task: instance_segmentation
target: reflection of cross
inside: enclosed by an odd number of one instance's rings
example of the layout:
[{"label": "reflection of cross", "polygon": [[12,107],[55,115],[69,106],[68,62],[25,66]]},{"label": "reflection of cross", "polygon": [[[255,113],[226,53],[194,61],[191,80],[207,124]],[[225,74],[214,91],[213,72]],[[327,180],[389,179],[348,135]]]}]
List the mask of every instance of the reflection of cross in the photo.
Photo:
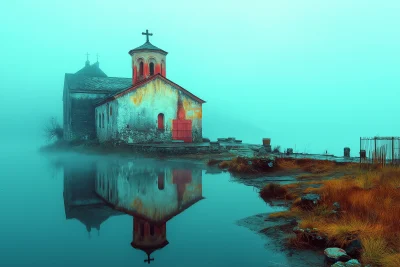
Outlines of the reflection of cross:
[{"label": "reflection of cross", "polygon": [[144,260],[145,263],[146,261],[149,265],[151,261],[154,261],[154,258],[150,258],[150,254],[147,254],[148,258],[148,259]]},{"label": "reflection of cross", "polygon": [[89,58],[89,53],[86,53],[87,59],[87,61],[89,61],[88,56]]},{"label": "reflection of cross", "polygon": [[142,32],[142,35],[146,35],[146,42],[149,42],[149,36],[152,36],[153,34],[148,32],[148,30],[145,31],[147,32]]}]

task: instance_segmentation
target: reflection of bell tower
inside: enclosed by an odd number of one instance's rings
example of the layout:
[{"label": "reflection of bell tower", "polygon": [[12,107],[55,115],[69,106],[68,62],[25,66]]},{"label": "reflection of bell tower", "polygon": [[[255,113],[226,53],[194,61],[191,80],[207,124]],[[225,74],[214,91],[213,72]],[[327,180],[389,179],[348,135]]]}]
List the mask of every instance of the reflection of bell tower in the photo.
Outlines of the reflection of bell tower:
[{"label": "reflection of bell tower", "polygon": [[133,219],[133,240],[130,245],[134,248],[142,250],[146,253],[148,258],[143,262],[148,262],[150,265],[150,261],[154,261],[154,258],[150,258],[150,254],[156,250],[160,249],[164,247],[170,243],[166,239],[166,222],[159,224],[155,224],[135,216]]},{"label": "reflection of bell tower", "polygon": [[178,208],[181,208],[184,195],[186,189],[186,185],[192,182],[192,170],[173,170],[173,184],[175,184],[177,185],[178,199]]}]

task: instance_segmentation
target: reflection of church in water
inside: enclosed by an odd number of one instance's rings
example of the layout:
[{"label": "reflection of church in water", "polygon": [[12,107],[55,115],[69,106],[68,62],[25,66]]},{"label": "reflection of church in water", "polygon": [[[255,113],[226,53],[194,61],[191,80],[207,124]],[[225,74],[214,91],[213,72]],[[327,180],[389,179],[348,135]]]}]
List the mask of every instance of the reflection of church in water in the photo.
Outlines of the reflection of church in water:
[{"label": "reflection of church in water", "polygon": [[[166,230],[167,221],[179,214],[203,198],[202,193],[202,170],[193,166],[171,165],[173,163],[139,164],[132,162],[116,163],[104,162],[98,162],[91,166],[87,165],[87,170],[74,174],[81,177],[86,176],[92,178],[75,179],[80,181],[79,191],[69,193],[69,199],[79,199],[82,211],[74,213],[75,218],[84,223],[89,231],[93,228],[100,228],[100,224],[110,217],[123,213],[133,216],[133,239],[131,243],[132,247],[144,251],[147,255],[146,263],[152,261],[150,254],[168,245]],[[65,183],[69,188],[73,188],[70,183]],[[64,190],[64,199],[66,199],[66,190],[67,186]],[[68,172],[65,172],[66,180]],[[66,204],[66,214],[68,218]]]},{"label": "reflection of church in water", "polygon": [[109,207],[99,198],[95,192],[96,172],[95,163],[85,165],[81,164],[78,165],[70,163],[63,163],[64,173],[64,190],[63,194],[64,198],[64,204],[66,219],[76,219],[85,225],[88,235],[90,236],[92,229],[96,229],[99,234],[101,224],[111,217],[117,215],[124,214]]}]

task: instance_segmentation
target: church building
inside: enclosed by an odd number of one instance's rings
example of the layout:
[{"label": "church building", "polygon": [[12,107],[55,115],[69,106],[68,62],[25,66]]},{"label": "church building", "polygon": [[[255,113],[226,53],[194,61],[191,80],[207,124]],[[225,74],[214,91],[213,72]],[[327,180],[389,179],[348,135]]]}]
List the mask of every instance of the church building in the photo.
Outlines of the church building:
[{"label": "church building", "polygon": [[64,85],[64,140],[97,139],[101,142],[114,141],[129,143],[141,143],[164,142],[175,140],[186,142],[202,142],[202,104],[206,102],[172,81],[166,78],[166,57],[168,53],[150,43],[149,36],[153,35],[146,30],[146,42],[142,45],[129,51],[132,63],[132,79],[109,77],[99,68],[98,62],[92,65],[87,61],[86,66],[75,74],[66,74]]}]

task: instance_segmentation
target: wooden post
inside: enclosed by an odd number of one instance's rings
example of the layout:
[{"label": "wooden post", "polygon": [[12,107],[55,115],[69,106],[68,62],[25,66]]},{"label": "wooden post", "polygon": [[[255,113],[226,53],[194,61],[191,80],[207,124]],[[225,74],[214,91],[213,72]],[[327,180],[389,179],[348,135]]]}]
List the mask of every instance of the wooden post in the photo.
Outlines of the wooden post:
[{"label": "wooden post", "polygon": [[[374,137],[374,156],[375,154],[374,158],[376,158],[377,154],[377,149],[376,145],[377,137]],[[375,163],[375,160],[374,161]]]},{"label": "wooden post", "polygon": [[360,165],[361,163],[361,145],[362,139],[360,136],[360,147],[359,151],[360,159]]},{"label": "wooden post", "polygon": [[394,164],[394,137],[392,137],[392,164]]}]

